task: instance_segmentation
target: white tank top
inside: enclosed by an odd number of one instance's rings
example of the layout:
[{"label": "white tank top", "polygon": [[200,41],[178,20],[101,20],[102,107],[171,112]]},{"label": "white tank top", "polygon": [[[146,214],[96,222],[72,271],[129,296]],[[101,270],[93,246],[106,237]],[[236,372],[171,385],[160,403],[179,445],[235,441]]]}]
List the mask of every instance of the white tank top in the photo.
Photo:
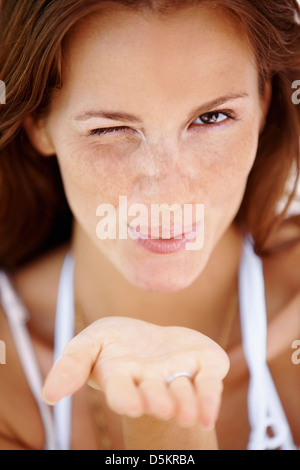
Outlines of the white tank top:
[{"label": "white tank top", "polygon": [[[248,396],[248,413],[251,432],[249,437],[248,450],[298,450],[293,440],[289,425],[274,383],[266,361],[267,319],[262,260],[254,253],[252,237],[245,237],[239,272],[239,299],[242,340],[245,358],[249,369],[250,377]],[[68,397],[60,401],[54,408],[52,417],[51,408],[41,399],[42,380],[30,337],[26,325],[28,314],[21,300],[11,284],[7,275],[0,271],[0,300],[7,317],[19,356],[30,387],[38,406],[45,431],[45,450],[70,450],[72,441],[71,429],[72,425],[72,398]],[[55,324],[54,361],[58,360],[66,343],[74,336],[74,308],[73,281],[74,261],[69,253],[65,259],[60,277]],[[272,438],[268,434],[268,428],[272,430]]]}]

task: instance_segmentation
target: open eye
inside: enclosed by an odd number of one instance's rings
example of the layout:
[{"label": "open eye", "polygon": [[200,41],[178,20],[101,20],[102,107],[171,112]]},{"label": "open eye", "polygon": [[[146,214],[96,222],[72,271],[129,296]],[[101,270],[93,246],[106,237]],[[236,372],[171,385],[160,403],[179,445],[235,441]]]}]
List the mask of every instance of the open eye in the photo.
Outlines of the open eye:
[{"label": "open eye", "polygon": [[[193,122],[200,125],[210,125],[219,124],[226,121],[228,119],[233,119],[233,116],[226,112],[212,112],[201,115]],[[199,122],[196,121],[201,121]]]}]

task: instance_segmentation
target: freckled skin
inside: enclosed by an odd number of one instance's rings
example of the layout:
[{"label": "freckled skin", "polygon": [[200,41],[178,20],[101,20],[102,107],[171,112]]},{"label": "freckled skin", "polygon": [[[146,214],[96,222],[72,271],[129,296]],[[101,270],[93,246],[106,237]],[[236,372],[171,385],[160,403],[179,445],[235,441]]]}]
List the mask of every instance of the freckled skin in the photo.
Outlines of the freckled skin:
[{"label": "freckled skin", "polygon": [[[51,112],[43,127],[35,131],[37,144],[47,154],[56,151],[69,203],[75,217],[75,229],[83,249],[88,245],[91,252],[104,254],[128,281],[144,290],[155,291],[175,291],[190,285],[202,272],[219,240],[232,223],[242,201],[248,176],[255,159],[260,129],[263,124],[265,103],[260,99],[258,88],[258,75],[253,54],[238,25],[222,12],[199,6],[185,9],[165,18],[130,11],[113,6],[103,14],[86,20],[77,28],[68,44],[65,81],[62,89],[54,98]],[[134,203],[157,204],[205,204],[205,244],[201,251],[185,251],[170,255],[159,256],[145,251],[131,240],[98,240],[96,234],[97,219],[96,210],[99,204],[112,204],[117,208],[119,196],[127,196],[129,205]],[[216,110],[232,110],[236,119],[228,119],[220,125],[208,126],[194,124],[198,116],[187,118],[196,107],[230,93],[248,93],[247,97],[228,102]],[[131,113],[140,116],[142,124],[96,119],[77,125],[74,118],[85,111],[97,109]],[[98,136],[89,136],[94,128],[128,126],[127,132]]]}]

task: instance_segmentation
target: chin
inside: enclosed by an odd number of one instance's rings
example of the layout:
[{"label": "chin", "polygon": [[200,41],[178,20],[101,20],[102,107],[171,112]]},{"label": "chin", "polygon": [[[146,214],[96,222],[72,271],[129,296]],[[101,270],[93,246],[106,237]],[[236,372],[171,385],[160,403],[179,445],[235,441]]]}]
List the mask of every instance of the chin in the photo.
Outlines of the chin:
[{"label": "chin", "polygon": [[170,293],[179,291],[183,290],[187,288],[192,284],[194,280],[188,281],[190,280],[183,279],[170,283],[170,281],[150,280],[144,280],[140,279],[133,282],[128,280],[138,288],[142,290],[147,292],[160,293]]},{"label": "chin", "polygon": [[151,269],[149,269],[145,266],[141,266],[138,271],[134,270],[129,273],[124,274],[127,280],[136,287],[144,291],[160,293],[170,293],[183,290],[191,286],[201,273],[201,269],[191,269],[187,269],[187,266],[183,266],[175,269],[170,268],[164,270],[160,269],[155,272],[152,265]]}]

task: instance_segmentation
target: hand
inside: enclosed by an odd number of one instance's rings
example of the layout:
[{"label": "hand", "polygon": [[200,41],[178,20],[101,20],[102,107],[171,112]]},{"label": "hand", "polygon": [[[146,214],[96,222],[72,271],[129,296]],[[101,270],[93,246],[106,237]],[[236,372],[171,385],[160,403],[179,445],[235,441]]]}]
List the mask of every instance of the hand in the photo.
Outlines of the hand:
[{"label": "hand", "polygon": [[[221,347],[204,335],[194,330],[181,327],[167,327],[159,326],[143,321],[125,317],[105,317],[93,323],[70,341],[65,347],[62,357],[55,363],[48,376],[43,388],[43,396],[46,401],[53,405],[66,396],[72,395],[87,382],[91,386],[104,392],[109,407],[118,414],[134,418],[140,417],[146,414],[162,420],[175,418],[181,427],[190,427],[198,423],[205,428],[212,428],[215,424],[218,415],[223,387],[222,381],[229,371],[229,359]],[[187,371],[193,376],[192,380],[187,377],[176,378],[168,385],[167,378],[178,372]]]}]

